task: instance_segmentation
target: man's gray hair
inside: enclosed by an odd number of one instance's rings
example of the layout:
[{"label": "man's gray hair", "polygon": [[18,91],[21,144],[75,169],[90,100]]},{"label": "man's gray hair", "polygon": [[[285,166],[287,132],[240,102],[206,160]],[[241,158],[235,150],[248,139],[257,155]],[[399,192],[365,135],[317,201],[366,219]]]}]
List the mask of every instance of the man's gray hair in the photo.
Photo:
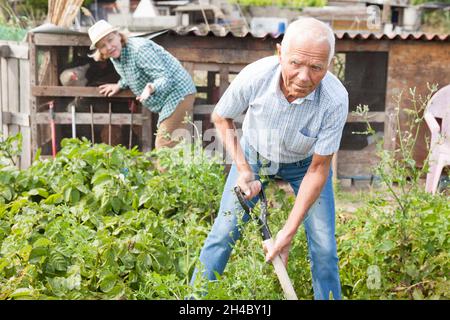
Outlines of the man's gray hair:
[{"label": "man's gray hair", "polygon": [[282,53],[286,52],[290,44],[292,38],[297,37],[306,38],[318,42],[326,41],[329,45],[329,49],[328,64],[330,64],[335,52],[335,38],[334,33],[330,26],[323,22],[314,18],[310,17],[302,17],[289,24],[281,43],[281,49]]}]

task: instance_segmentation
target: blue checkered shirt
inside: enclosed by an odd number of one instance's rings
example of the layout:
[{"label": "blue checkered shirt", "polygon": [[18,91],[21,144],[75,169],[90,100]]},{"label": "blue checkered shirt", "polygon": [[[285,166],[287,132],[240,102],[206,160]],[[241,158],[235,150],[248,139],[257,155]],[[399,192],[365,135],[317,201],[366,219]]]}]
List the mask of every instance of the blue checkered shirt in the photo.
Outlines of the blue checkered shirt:
[{"label": "blue checkered shirt", "polygon": [[120,59],[111,58],[112,63],[121,78],[118,83],[121,89],[129,87],[136,96],[140,95],[147,83],[153,83],[155,91],[151,96],[141,103],[153,112],[159,113],[158,124],[172,114],[185,96],[196,92],[195,86],[191,77],[178,60],[160,46],[149,39],[139,38],[129,38],[127,44],[122,48]]},{"label": "blue checkered shirt", "polygon": [[340,81],[332,74],[328,72],[316,89],[304,98],[300,98],[290,103],[286,99],[280,88],[281,67],[276,56],[271,56],[259,60],[247,66],[236,76],[219,101],[214,110],[218,115],[225,118],[236,119],[247,109],[242,126],[243,139],[247,142],[264,158],[279,163],[290,163],[302,160],[314,154],[325,155],[331,155],[339,149],[342,132],[348,113],[348,93]]}]

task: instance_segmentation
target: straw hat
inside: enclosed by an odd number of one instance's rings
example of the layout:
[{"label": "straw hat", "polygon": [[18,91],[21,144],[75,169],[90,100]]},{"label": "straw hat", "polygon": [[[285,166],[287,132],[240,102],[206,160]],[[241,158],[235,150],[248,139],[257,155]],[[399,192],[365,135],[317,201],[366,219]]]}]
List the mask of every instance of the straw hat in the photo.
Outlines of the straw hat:
[{"label": "straw hat", "polygon": [[104,20],[99,20],[99,21],[89,28],[88,31],[89,36],[92,43],[90,47],[91,50],[94,50],[96,48],[95,46],[97,42],[110,33],[119,30],[119,28],[118,27],[114,27],[106,21]]}]

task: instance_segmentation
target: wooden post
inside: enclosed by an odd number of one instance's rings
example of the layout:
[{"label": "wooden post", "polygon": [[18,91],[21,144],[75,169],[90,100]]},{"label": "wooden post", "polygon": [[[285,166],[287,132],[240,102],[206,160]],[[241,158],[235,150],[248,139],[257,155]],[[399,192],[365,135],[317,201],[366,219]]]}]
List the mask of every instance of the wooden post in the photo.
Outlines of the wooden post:
[{"label": "wooden post", "polygon": [[228,65],[222,65],[220,68],[220,80],[219,91],[220,97],[221,97],[229,85],[229,69]]},{"label": "wooden post", "polygon": [[141,111],[143,120],[142,125],[142,135],[141,139],[142,145],[142,150],[143,152],[147,152],[152,150],[154,144],[153,140],[153,134],[152,115],[151,111],[146,108],[147,107],[141,106],[142,112]]},{"label": "wooden post", "polygon": [[[9,111],[13,113],[18,113],[19,111],[19,66],[18,59],[10,58],[8,60],[7,80],[8,84],[7,101]],[[9,135],[15,135],[19,133],[19,126],[14,124],[9,124]]]},{"label": "wooden post", "polygon": [[[37,152],[38,145],[37,132],[36,116],[37,108],[37,98],[30,94],[30,115],[31,127],[30,125],[31,133],[31,157],[33,160]],[[37,53],[36,46],[34,40],[35,35],[33,33],[29,33],[29,45],[30,53],[29,57],[30,69],[29,79],[30,87],[30,91],[31,93],[31,88],[37,84]]]},{"label": "wooden post", "polygon": [[[30,64],[29,60],[20,60],[19,64],[20,80],[20,112],[28,117],[29,117],[30,113]],[[24,169],[30,166],[32,162],[31,151],[31,129],[29,125],[21,127],[22,139],[22,149],[21,160],[20,164],[22,169]]]},{"label": "wooden post", "polygon": [[208,104],[212,104],[215,103],[214,99],[214,95],[215,79],[217,72],[209,71],[207,71],[207,102]]},{"label": "wooden post", "polygon": [[[1,73],[0,77],[1,81],[1,93],[2,91],[1,100],[2,112],[9,111],[8,98],[8,78],[7,59],[2,57],[0,59],[0,67]],[[9,133],[8,130],[8,125],[4,123],[3,124],[3,119],[2,122],[2,129],[1,131],[4,137],[7,137]]]}]

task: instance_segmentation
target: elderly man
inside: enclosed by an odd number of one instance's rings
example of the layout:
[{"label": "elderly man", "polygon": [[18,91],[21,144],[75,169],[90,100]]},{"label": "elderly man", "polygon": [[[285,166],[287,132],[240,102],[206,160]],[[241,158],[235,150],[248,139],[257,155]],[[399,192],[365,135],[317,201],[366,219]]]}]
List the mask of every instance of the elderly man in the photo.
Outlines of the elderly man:
[{"label": "elderly man", "polygon": [[[328,299],[331,292],[333,299],[341,299],[341,294],[335,233],[335,210],[330,165],[333,154],[338,151],[342,134],[348,111],[348,93],[339,80],[327,70],[334,55],[334,33],[327,25],[313,18],[302,18],[290,24],[283,38],[281,45],[277,44],[277,56],[264,58],[245,67],[230,85],[215,108],[212,118],[222,142],[233,160],[223,193],[219,213],[200,253],[200,260],[203,266],[203,276],[210,280],[216,279],[215,272],[222,274],[231,253],[232,247],[240,235],[240,219],[245,222],[251,218],[242,210],[232,189],[237,185],[245,192],[247,198],[255,204],[260,188],[261,169],[268,177],[277,176],[288,182],[296,194],[295,203],[284,226],[277,234],[273,248],[265,248],[267,262],[279,254],[286,265],[292,240],[301,223],[305,228],[311,265],[314,299]],[[243,125],[243,134],[239,143],[233,121],[247,109]],[[197,268],[191,280],[192,285],[199,271]]]}]

